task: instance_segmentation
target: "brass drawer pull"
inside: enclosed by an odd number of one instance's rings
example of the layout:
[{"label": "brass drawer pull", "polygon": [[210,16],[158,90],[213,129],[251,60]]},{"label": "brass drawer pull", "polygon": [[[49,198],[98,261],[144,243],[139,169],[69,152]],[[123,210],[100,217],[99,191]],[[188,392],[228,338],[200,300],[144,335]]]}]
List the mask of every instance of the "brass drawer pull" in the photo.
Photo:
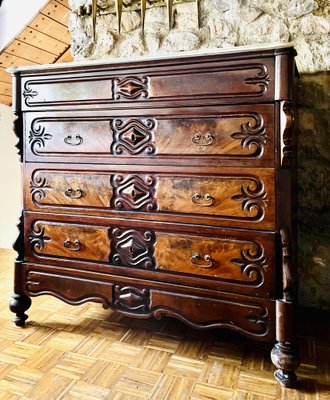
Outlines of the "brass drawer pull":
[{"label": "brass drawer pull", "polygon": [[75,190],[69,187],[70,188],[66,188],[64,192],[67,197],[71,199],[78,199],[82,197],[83,195],[83,191],[79,188],[78,188]]},{"label": "brass drawer pull", "polygon": [[205,134],[204,136],[198,133],[197,133],[192,137],[191,142],[194,144],[200,146],[207,146],[212,145],[215,141],[215,140],[214,136],[210,133]]},{"label": "brass drawer pull", "polygon": [[76,137],[74,138],[73,139],[72,135],[69,135],[64,138],[64,142],[69,145],[73,146],[77,146],[83,143],[83,138],[78,134],[74,136]]},{"label": "brass drawer pull", "polygon": [[190,260],[191,263],[201,268],[211,268],[213,265],[213,261],[210,255],[207,254],[203,257],[204,261],[208,264],[202,264],[198,262],[202,259],[202,258],[200,254],[198,253],[194,253]]},{"label": "brass drawer pull", "polygon": [[211,206],[213,205],[215,200],[211,195],[207,193],[203,196],[201,194],[197,193],[196,193],[191,197],[192,202],[200,206],[204,207]]},{"label": "brass drawer pull", "polygon": [[73,243],[70,239],[66,239],[63,244],[65,248],[66,248],[71,251],[79,251],[81,248],[80,242],[77,238]]}]

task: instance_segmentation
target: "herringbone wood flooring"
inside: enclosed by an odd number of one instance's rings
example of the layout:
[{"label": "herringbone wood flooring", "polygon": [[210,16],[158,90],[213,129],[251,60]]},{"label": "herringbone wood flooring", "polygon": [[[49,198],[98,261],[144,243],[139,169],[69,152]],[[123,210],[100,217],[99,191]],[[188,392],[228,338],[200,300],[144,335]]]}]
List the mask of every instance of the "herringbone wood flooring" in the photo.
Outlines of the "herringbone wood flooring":
[{"label": "herringbone wood flooring", "polygon": [[74,307],[48,296],[34,298],[29,314],[29,322],[25,328],[17,328],[11,321],[12,316],[8,309],[8,300],[12,289],[14,252],[10,250],[0,250],[0,400],[140,400],[144,399],[161,400],[211,400],[228,400],[292,399],[303,400],[312,399],[325,400],[330,398],[330,321],[314,318],[299,325],[299,334],[302,363],[298,373],[300,379],[299,390],[282,389],[273,378],[273,367],[269,359],[270,346],[254,343],[232,333],[195,331],[175,320],[165,319],[161,321],[129,319],[104,309],[98,304],[89,303]]}]

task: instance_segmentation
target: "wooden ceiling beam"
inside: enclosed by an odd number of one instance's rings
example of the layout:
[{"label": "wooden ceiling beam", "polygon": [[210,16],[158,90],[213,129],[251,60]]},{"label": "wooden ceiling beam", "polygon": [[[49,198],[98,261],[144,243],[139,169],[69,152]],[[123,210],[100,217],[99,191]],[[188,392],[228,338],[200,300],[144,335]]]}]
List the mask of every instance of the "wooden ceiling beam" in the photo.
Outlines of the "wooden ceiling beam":
[{"label": "wooden ceiling beam", "polygon": [[12,84],[7,82],[0,82],[0,95],[11,96],[12,94]]},{"label": "wooden ceiling beam", "polygon": [[55,0],[51,0],[41,11],[42,14],[51,18],[66,27],[68,26],[68,22],[70,11],[70,9],[69,9],[60,3]]},{"label": "wooden ceiling beam", "polygon": [[5,68],[1,67],[0,68],[0,81],[2,82],[6,82],[11,83],[11,75],[7,72],[6,72]]},{"label": "wooden ceiling beam", "polygon": [[70,47],[71,46],[67,47],[66,51],[64,51],[62,55],[56,60],[56,63],[73,62],[73,58],[70,49]]},{"label": "wooden ceiling beam", "polygon": [[4,104],[10,106],[12,102],[12,98],[11,96],[7,96],[0,94],[0,104]]},{"label": "wooden ceiling beam", "polygon": [[40,49],[30,44],[18,41],[16,38],[5,50],[5,53],[13,55],[17,57],[20,57],[33,62],[40,64],[52,63],[54,61],[55,55],[45,50]]},{"label": "wooden ceiling beam", "polygon": [[69,45],[70,43],[70,34],[67,27],[47,16],[43,14],[38,14],[29,25],[30,27],[56,39],[60,41]]},{"label": "wooden ceiling beam", "polygon": [[48,35],[38,31],[31,27],[27,27],[18,37],[17,35],[17,40],[28,44],[32,44],[36,47],[40,49],[47,49],[48,52],[53,54],[55,57],[59,57],[67,48],[67,44],[60,41]]},{"label": "wooden ceiling beam", "polygon": [[25,59],[21,57],[18,57],[12,54],[9,54],[5,52],[4,52],[0,54],[0,67],[6,68],[14,66],[21,66],[39,64],[36,62]]}]

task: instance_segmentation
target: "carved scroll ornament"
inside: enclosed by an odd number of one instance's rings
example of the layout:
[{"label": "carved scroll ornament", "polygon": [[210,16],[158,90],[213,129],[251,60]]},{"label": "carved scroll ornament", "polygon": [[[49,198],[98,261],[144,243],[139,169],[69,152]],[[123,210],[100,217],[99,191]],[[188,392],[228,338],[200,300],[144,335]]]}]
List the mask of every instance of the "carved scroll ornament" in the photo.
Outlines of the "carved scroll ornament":
[{"label": "carved scroll ornament", "polygon": [[45,127],[44,127],[40,124],[38,120],[34,120],[31,125],[31,128],[29,134],[29,143],[31,147],[31,150],[33,154],[38,155],[38,150],[46,146],[46,141],[51,139],[53,136],[45,131]]},{"label": "carved scroll ornament", "polygon": [[252,242],[252,247],[246,248],[241,250],[241,258],[236,258],[231,260],[232,263],[240,267],[242,274],[246,276],[256,285],[262,285],[264,281],[264,274],[265,270],[268,266],[264,251],[263,245],[257,242]]},{"label": "carved scroll ornament", "polygon": [[257,74],[252,77],[246,78],[244,82],[249,85],[252,85],[259,86],[259,90],[258,92],[260,95],[266,92],[268,88],[270,80],[270,77],[268,73],[266,65],[262,64],[257,64],[255,68],[259,70]]},{"label": "carved scroll ornament", "polygon": [[259,113],[254,115],[250,115],[255,118],[255,124],[253,125],[249,122],[241,124],[241,128],[240,132],[235,132],[230,136],[234,139],[241,140],[241,146],[243,149],[254,150],[253,154],[256,158],[262,155],[264,151],[264,147],[269,140],[265,126],[263,117]]},{"label": "carved scroll ornament", "polygon": [[45,198],[47,194],[47,191],[52,190],[52,188],[48,183],[46,177],[37,174],[33,174],[30,184],[30,191],[32,199],[32,200],[35,204],[39,204],[41,200]]},{"label": "carved scroll ornament", "polygon": [[267,206],[268,199],[267,197],[267,193],[265,192],[264,183],[257,178],[254,183],[255,187],[253,189],[249,184],[248,186],[244,185],[241,186],[241,194],[232,196],[231,198],[236,201],[242,202],[242,210],[250,212],[256,209],[257,213],[255,219],[260,221],[264,218],[265,214],[265,209]]},{"label": "carved scroll ornament", "polygon": [[41,251],[45,248],[46,243],[51,241],[52,239],[45,234],[45,228],[36,224],[32,227],[29,237],[30,247],[34,250],[37,248]]},{"label": "carved scroll ornament", "polygon": [[25,98],[25,103],[26,105],[30,105],[30,100],[37,96],[38,94],[38,92],[34,90],[29,86],[29,82],[26,82],[24,86],[23,94],[24,100]]}]

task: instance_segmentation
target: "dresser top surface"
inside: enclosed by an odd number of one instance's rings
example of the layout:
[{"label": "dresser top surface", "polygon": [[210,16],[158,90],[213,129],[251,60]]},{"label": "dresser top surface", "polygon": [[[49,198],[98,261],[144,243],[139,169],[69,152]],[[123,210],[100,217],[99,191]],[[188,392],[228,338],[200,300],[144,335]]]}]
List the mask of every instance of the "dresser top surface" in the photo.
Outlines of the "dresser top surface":
[{"label": "dresser top surface", "polygon": [[130,64],[136,64],[152,62],[173,62],[175,59],[178,63],[187,61],[207,59],[209,57],[226,60],[235,59],[239,57],[247,58],[252,57],[272,56],[284,53],[295,54],[292,43],[276,43],[276,44],[245,46],[234,46],[229,48],[203,49],[196,51],[190,51],[157,55],[153,55],[125,58],[111,58],[99,60],[90,60],[78,62],[76,61],[67,63],[49,64],[15,67],[8,68],[7,71],[11,73],[35,73],[54,70],[58,71],[65,70],[79,70],[83,68],[96,68],[101,67],[109,69],[112,67],[117,68],[121,66],[126,66]]}]

